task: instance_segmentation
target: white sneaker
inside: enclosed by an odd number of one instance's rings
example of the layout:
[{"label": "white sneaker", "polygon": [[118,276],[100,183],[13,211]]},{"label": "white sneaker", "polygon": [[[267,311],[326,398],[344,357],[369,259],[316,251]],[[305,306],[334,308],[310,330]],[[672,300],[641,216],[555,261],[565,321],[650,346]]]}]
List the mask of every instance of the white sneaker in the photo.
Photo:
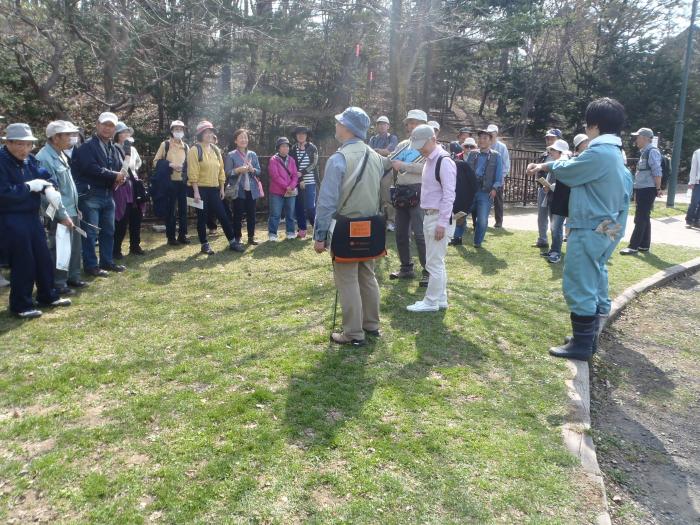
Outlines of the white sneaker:
[{"label": "white sneaker", "polygon": [[286,237],[289,240],[298,238],[297,237],[297,233],[295,232],[287,232]]},{"label": "white sneaker", "polygon": [[278,240],[278,236],[275,234],[269,234],[269,236],[268,240],[271,242],[277,242]]},{"label": "white sneaker", "polygon": [[395,224],[392,222],[388,222],[387,226],[387,230],[391,232],[394,232],[395,230]]},{"label": "white sneaker", "polygon": [[447,309],[448,307],[449,306],[447,301],[443,302],[438,303],[439,309]]},{"label": "white sneaker", "polygon": [[0,276],[0,288],[6,287],[10,286],[10,281],[8,281],[1,273]]},{"label": "white sneaker", "polygon": [[419,301],[411,305],[407,306],[407,310],[411,312],[437,312],[439,309],[439,305],[435,304],[436,305],[429,305],[422,301]]}]

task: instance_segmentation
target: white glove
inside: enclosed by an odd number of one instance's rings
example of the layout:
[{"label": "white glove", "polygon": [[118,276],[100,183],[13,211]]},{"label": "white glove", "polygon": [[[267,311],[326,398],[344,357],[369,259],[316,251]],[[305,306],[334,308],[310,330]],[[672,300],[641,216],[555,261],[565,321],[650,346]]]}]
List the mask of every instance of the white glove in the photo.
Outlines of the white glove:
[{"label": "white glove", "polygon": [[52,185],[46,188],[44,193],[48,201],[54,208],[59,209],[61,206],[62,201],[61,200],[61,196],[60,192],[56,190]]},{"label": "white glove", "polygon": [[26,184],[31,192],[39,192],[43,191],[46,186],[51,186],[51,183],[49,181],[42,179],[33,179],[33,180],[26,182]]}]

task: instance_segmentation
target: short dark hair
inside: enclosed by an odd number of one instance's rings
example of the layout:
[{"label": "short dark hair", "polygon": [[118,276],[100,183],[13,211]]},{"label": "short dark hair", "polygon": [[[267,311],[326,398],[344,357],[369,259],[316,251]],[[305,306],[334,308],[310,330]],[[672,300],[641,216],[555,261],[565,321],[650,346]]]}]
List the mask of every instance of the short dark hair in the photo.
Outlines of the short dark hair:
[{"label": "short dark hair", "polygon": [[597,126],[599,130],[600,134],[612,134],[619,135],[624,125],[626,119],[624,107],[619,101],[608,97],[604,97],[593,101],[587,106],[585,117],[587,126]]}]

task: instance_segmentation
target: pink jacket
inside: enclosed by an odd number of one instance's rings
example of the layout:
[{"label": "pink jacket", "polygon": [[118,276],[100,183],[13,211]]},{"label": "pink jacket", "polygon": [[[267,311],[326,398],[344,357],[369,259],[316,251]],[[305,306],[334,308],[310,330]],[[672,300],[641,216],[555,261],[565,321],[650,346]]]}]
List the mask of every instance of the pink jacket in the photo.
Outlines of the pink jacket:
[{"label": "pink jacket", "polygon": [[274,155],[270,160],[268,164],[268,172],[270,181],[269,188],[269,193],[283,196],[288,191],[297,187],[298,177],[297,167],[294,159],[289,154],[286,158],[287,162],[286,170],[279,155]]}]

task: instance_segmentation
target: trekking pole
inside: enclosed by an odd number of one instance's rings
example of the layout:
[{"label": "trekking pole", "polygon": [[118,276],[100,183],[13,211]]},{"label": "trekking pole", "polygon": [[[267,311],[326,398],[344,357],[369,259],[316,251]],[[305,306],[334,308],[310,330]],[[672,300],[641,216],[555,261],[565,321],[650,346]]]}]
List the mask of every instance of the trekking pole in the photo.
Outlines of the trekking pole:
[{"label": "trekking pole", "polygon": [[334,304],[333,309],[333,314],[331,330],[331,334],[332,334],[334,329],[335,329],[337,314],[338,294],[338,290],[336,289]]}]

